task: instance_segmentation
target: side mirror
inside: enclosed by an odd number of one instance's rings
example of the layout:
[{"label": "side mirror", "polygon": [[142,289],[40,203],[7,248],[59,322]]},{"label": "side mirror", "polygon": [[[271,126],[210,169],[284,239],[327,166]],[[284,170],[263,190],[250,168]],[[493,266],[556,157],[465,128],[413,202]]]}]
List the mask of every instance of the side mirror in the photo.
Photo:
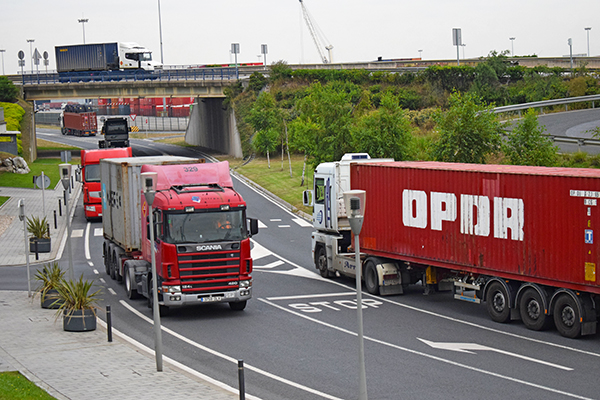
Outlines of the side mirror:
[{"label": "side mirror", "polygon": [[303,192],[303,205],[306,206],[311,207],[314,205],[313,202],[314,197],[313,195],[313,191],[311,190],[306,190],[304,191]]},{"label": "side mirror", "polygon": [[259,230],[258,225],[258,220],[256,219],[250,218],[248,219],[249,225],[249,230],[250,236],[252,236],[258,234]]}]

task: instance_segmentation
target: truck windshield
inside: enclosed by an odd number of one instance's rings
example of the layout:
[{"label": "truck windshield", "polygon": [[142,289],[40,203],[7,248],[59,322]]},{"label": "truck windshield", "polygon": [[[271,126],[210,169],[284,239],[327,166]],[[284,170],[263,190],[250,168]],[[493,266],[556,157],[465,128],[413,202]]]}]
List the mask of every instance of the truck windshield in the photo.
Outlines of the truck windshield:
[{"label": "truck windshield", "polygon": [[169,213],[165,215],[163,240],[168,243],[200,243],[224,241],[237,241],[247,238],[244,215],[242,210],[235,210],[233,211],[204,212],[192,213]]},{"label": "truck windshield", "polygon": [[100,182],[100,165],[98,164],[91,164],[93,165],[89,165],[85,166],[85,174],[84,174],[86,183],[87,182]]}]

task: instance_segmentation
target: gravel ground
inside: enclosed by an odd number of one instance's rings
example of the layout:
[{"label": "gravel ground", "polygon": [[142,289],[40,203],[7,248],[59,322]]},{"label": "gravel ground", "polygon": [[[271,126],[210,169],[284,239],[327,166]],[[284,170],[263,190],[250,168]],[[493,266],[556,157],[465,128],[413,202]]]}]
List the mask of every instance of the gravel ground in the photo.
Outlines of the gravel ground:
[{"label": "gravel ground", "polygon": [[0,214],[0,236],[2,236],[2,235],[5,231],[11,224],[14,218],[14,216],[1,216]]}]

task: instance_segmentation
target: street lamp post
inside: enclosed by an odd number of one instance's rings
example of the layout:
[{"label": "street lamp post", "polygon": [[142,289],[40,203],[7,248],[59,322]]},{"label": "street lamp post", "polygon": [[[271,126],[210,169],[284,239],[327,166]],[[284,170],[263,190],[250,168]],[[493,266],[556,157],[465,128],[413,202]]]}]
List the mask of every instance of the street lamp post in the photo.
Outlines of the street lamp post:
[{"label": "street lamp post", "polygon": [[589,27],[587,27],[583,28],[587,31],[587,56],[590,57],[590,53],[589,40],[589,36],[590,30],[593,28]]},{"label": "street lamp post", "polygon": [[85,23],[89,22],[87,18],[80,18],[82,19],[78,19],[78,22],[82,24],[83,32],[83,44],[85,44],[86,43],[85,38]]},{"label": "street lamp post", "polygon": [[261,54],[263,55],[264,59],[264,67],[266,70],[267,64],[267,58],[268,49],[267,44],[261,44]]},{"label": "street lamp post", "polygon": [[161,13],[160,4],[160,0],[158,0],[158,4],[159,22],[159,34],[160,42],[161,60],[161,64],[164,64],[163,53],[163,49],[162,30]]},{"label": "street lamp post", "polygon": [[239,79],[238,64],[237,54],[239,53],[239,43],[232,43],[231,46],[231,54],[232,52],[235,56],[235,61],[236,75],[236,79]]},{"label": "street lamp post", "polygon": [[69,206],[69,194],[71,174],[72,164],[64,163],[59,165],[59,170],[62,184],[65,191],[65,203],[67,226],[67,246],[69,265],[69,280],[74,281],[73,259],[72,255],[71,236],[71,228]]},{"label": "street lamp post", "polygon": [[351,229],[355,237],[355,260],[357,303],[358,337],[359,347],[359,400],[367,400],[366,374],[364,352],[363,326],[362,307],[362,268],[360,260],[360,254],[359,235],[363,224],[366,200],[366,192],[363,190],[351,190],[343,193],[344,202]]},{"label": "street lamp post", "polygon": [[418,50],[419,54],[419,57],[422,61],[422,54],[423,50],[421,49]]},{"label": "street lamp post", "polygon": [[33,64],[34,66],[33,60],[33,56],[32,43],[36,40],[34,39],[27,39],[27,41],[30,45],[30,52],[31,70],[32,74],[33,72]]},{"label": "street lamp post", "polygon": [[570,38],[568,39],[568,43],[570,50],[570,68],[572,71],[573,67],[573,63],[572,46],[572,39]]},{"label": "street lamp post", "polygon": [[510,37],[509,39],[511,42],[511,56],[515,57],[514,56],[514,40],[517,38],[515,37]]},{"label": "street lamp post", "polygon": [[5,75],[4,64],[4,54],[6,51],[6,49],[0,49],[0,52],[2,56],[2,75]]},{"label": "street lamp post", "polygon": [[153,312],[155,343],[155,354],[157,370],[159,372],[163,371],[162,352],[162,339],[160,315],[160,307],[158,301],[158,275],[155,257],[154,234],[154,224],[152,207],[156,193],[156,188],[157,172],[143,172],[141,176],[144,190],[144,194],[148,207],[150,230],[151,255],[152,277],[152,296]]}]

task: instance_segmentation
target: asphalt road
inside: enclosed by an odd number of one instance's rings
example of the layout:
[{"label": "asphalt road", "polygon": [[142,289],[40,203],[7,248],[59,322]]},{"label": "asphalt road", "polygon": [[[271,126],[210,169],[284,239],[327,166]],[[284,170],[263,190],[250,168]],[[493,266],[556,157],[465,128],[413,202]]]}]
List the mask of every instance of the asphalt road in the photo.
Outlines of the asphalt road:
[{"label": "asphalt road", "polygon": [[[357,399],[358,385],[358,345],[356,335],[356,305],[353,281],[345,278],[324,279],[315,273],[310,250],[310,226],[237,180],[234,186],[248,202],[248,216],[259,219],[261,227],[259,234],[253,238],[254,273],[253,298],[243,312],[231,311],[228,306],[219,304],[174,310],[162,319],[164,354],[200,372],[237,387],[237,359],[243,359],[246,366],[246,393],[268,400],[291,399]],[[489,320],[484,306],[455,301],[448,292],[424,297],[422,288],[414,286],[403,296],[377,297],[364,294],[364,329],[368,394],[371,399],[421,398],[426,399],[493,399],[522,398],[527,399],[600,398],[595,381],[600,357],[600,334],[577,340],[564,339],[554,330],[542,332],[529,331],[521,323],[497,324]],[[104,289],[104,303],[112,306],[113,327],[153,348],[152,315],[144,300],[127,300],[122,284],[110,279],[103,270],[101,222],[86,223],[80,203],[73,219],[75,274],[96,280]],[[133,140],[134,154],[157,154],[190,155],[187,149]],[[18,275],[24,273],[24,268],[6,270],[7,282],[19,282]],[[78,142],[94,138],[70,138]],[[9,289],[4,280],[0,289]]]}]

